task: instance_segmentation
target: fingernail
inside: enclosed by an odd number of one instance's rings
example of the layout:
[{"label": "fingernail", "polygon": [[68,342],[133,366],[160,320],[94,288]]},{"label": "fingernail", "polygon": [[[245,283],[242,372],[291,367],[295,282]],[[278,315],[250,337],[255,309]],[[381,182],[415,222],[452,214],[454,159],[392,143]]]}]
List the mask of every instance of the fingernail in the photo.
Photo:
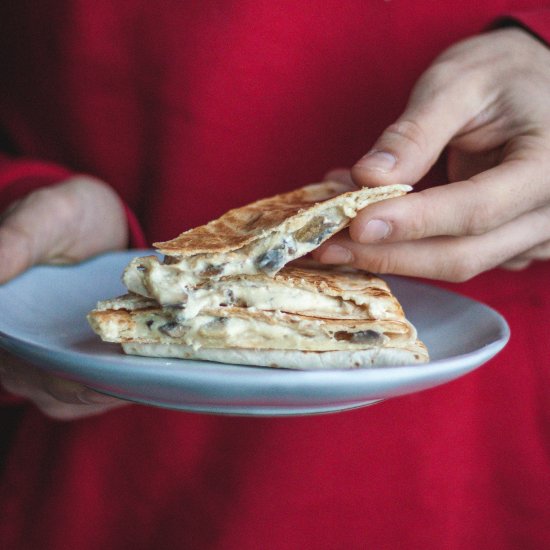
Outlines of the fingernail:
[{"label": "fingernail", "polygon": [[360,243],[370,243],[382,240],[387,237],[388,237],[391,232],[391,226],[386,222],[382,220],[374,219],[368,222],[362,229],[359,233],[358,238]]},{"label": "fingernail", "polygon": [[393,154],[384,151],[372,150],[359,160],[356,164],[359,168],[385,173],[389,172],[395,167],[397,159]]},{"label": "fingernail", "polygon": [[100,393],[90,389],[85,389],[78,394],[78,397],[81,402],[85,404],[93,404],[106,405],[118,403],[120,400],[112,396]]},{"label": "fingernail", "polygon": [[350,250],[338,245],[329,245],[323,252],[320,257],[320,260],[325,263],[336,264],[347,264],[353,262],[353,256]]}]

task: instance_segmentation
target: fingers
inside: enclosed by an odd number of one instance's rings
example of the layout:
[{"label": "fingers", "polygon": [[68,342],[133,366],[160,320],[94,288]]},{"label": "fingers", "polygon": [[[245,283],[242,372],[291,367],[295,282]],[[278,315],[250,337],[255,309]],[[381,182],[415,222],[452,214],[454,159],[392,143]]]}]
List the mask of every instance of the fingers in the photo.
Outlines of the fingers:
[{"label": "fingers", "polygon": [[431,237],[415,241],[385,242],[378,244],[364,245],[353,241],[343,232],[322,245],[313,255],[318,261],[331,264],[348,264],[359,269],[380,273],[390,273],[459,282],[467,280],[480,273],[518,256],[527,248],[535,250],[540,243],[542,235],[550,235],[550,206],[537,211],[528,213],[491,231],[480,235],[461,237]]},{"label": "fingers", "polygon": [[498,265],[519,270],[547,253],[541,247],[550,237],[549,211],[550,195],[550,147],[548,91],[550,85],[549,50],[524,32],[516,29],[491,32],[459,43],[445,51],[420,78],[401,117],[384,131],[368,154],[352,168],[351,175],[356,184],[372,186],[401,183],[414,184],[422,178],[448,145],[448,173],[451,183],[370,205],[350,223],[349,237],[342,233],[321,246],[313,255],[325,263],[349,263],[359,268],[382,273],[394,273],[460,281]]},{"label": "fingers", "polygon": [[123,247],[127,240],[127,231],[124,210],[116,194],[104,184],[88,177],[78,176],[58,185],[33,192],[15,205],[5,213],[0,223],[0,284],[38,263],[77,261],[105,250]]},{"label": "fingers", "polygon": [[[420,239],[433,236],[453,236],[480,235],[514,219],[524,213],[540,207],[550,199],[550,186],[545,184],[545,167],[549,162],[526,159],[506,162],[467,180],[436,187],[395,199],[376,203],[361,211],[351,224],[350,231],[352,239],[359,243],[377,242],[382,238],[389,242]],[[378,228],[384,222],[387,227],[385,233]]]},{"label": "fingers", "polygon": [[374,204],[363,210],[352,223],[348,233],[333,238],[314,252],[314,257],[325,263],[341,263],[380,273],[394,273],[457,281],[466,280],[483,271],[499,265],[507,269],[525,269],[533,260],[550,259],[550,244],[544,240],[550,236],[550,207],[545,206],[549,199],[548,187],[545,183],[546,161],[530,157],[524,150],[521,159],[510,160],[468,180],[434,188]]},{"label": "fingers", "polygon": [[6,391],[32,401],[45,415],[58,420],[71,420],[99,414],[129,404],[125,401],[99,393],[79,383],[55,377],[0,350],[0,382]]}]

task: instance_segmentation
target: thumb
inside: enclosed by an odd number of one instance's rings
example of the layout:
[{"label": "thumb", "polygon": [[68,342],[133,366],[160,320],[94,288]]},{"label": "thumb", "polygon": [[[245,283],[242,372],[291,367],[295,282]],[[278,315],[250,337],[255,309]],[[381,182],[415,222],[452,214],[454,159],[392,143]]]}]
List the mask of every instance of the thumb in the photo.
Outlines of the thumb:
[{"label": "thumb", "polygon": [[479,87],[467,86],[436,65],[426,71],[414,87],[407,106],[402,115],[382,133],[370,151],[357,162],[350,172],[356,184],[364,186],[371,186],[406,183],[413,184],[422,178],[434,164],[449,141],[466,127],[470,127],[484,110],[489,102],[488,98],[484,101]]},{"label": "thumb", "polygon": [[40,189],[31,193],[6,211],[0,220],[0,284],[8,280],[38,263],[67,263],[77,261],[106,250],[124,246],[126,235],[125,217],[120,202],[112,190],[97,180],[84,176],[76,176],[57,185]]},{"label": "thumb", "polygon": [[63,248],[64,241],[69,231],[61,229],[67,226],[66,214],[67,210],[55,197],[56,193],[54,188],[44,188],[36,191],[14,204],[4,213],[0,228],[0,283],[4,282],[35,264],[47,261],[55,255],[55,250]]}]

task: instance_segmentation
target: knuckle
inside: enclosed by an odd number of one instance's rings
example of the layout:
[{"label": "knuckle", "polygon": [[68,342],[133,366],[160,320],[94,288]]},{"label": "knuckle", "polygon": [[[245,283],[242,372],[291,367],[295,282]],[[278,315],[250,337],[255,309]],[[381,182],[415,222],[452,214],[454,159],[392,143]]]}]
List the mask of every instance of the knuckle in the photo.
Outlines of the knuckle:
[{"label": "knuckle", "polygon": [[406,141],[420,150],[426,150],[428,143],[428,141],[426,133],[422,127],[414,120],[405,118],[397,121],[390,125],[386,130],[386,137],[396,137]]},{"label": "knuckle", "polygon": [[440,232],[441,222],[439,218],[440,212],[437,206],[437,201],[433,199],[433,194],[430,189],[424,191],[412,193],[399,200],[399,205],[395,205],[390,212],[391,215],[381,216],[386,218],[391,223],[392,229],[390,236],[393,240],[409,241],[418,240],[441,233]]},{"label": "knuckle", "polygon": [[407,240],[418,240],[431,235],[434,230],[429,228],[432,224],[431,220],[435,212],[432,204],[429,199],[429,194],[415,193],[407,197],[408,201],[407,203],[408,207],[405,213],[406,227],[400,231]]},{"label": "knuckle", "polygon": [[407,235],[407,239],[414,240],[418,240],[428,235],[425,217],[420,210],[417,215],[410,218],[408,224],[407,230],[406,231]]},{"label": "knuckle", "polygon": [[65,223],[70,223],[75,215],[79,215],[80,207],[77,195],[74,193],[63,191],[61,186],[50,189],[45,189],[43,190],[52,194],[46,196],[49,209],[55,209],[56,218],[60,219]]},{"label": "knuckle", "polygon": [[70,188],[65,184],[59,184],[51,187],[40,188],[29,195],[25,200],[27,205],[32,208],[34,212],[43,217],[50,220],[54,219],[59,224],[67,224],[74,218],[79,216],[79,205],[76,193],[70,192]]},{"label": "knuckle", "polygon": [[423,111],[430,110],[430,100],[448,97],[451,91],[459,89],[465,89],[467,85],[464,76],[465,72],[472,69],[460,62],[452,52],[448,52],[443,54],[429,67],[424,72],[419,78],[411,96],[411,103],[416,103],[422,106]]},{"label": "knuckle", "polygon": [[368,256],[363,255],[354,263],[354,267],[371,272],[383,274],[386,273],[397,273],[399,265],[396,255],[388,250],[384,251],[380,251]]},{"label": "knuckle", "polygon": [[454,81],[460,69],[453,55],[446,54],[448,55],[443,55],[424,72],[421,78],[421,84],[429,88],[429,89],[432,94],[436,94],[449,87],[450,83]]},{"label": "knuckle", "polygon": [[444,279],[451,282],[460,283],[465,282],[473,278],[485,270],[485,263],[479,256],[472,254],[460,254],[458,253],[453,255],[453,260],[450,261],[447,266]]},{"label": "knuckle", "polygon": [[[494,227],[495,220],[497,219],[497,214],[493,205],[486,201],[478,201],[463,209],[459,214],[459,235],[482,235],[486,233]],[[479,196],[479,193],[475,193],[474,197]]]}]

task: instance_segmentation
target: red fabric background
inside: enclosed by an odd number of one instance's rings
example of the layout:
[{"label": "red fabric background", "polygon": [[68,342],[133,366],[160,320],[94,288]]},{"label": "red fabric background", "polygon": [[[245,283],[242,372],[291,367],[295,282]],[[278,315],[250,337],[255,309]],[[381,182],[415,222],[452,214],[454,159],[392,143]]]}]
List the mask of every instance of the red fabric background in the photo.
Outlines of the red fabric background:
[{"label": "red fabric background", "polygon": [[[462,285],[444,285],[497,307],[509,320],[513,337],[505,351],[481,370],[445,386],[352,412],[314,417],[281,419],[230,418],[188,414],[136,406],[72,423],[51,422],[27,404],[0,409],[5,455],[0,490],[0,539],[2,547],[12,549],[108,548],[323,549],[351,548],[502,549],[550,548],[550,432],[547,318],[550,307],[547,263],[520,273],[490,272]],[[550,36],[550,17],[537,1],[419,2],[412,0],[339,2],[199,1],[173,2],[48,0],[38,3],[26,1],[0,4],[0,117],[4,149],[19,160],[0,163],[0,188],[42,185],[72,172],[88,172],[112,184],[143,223],[149,242],[170,237],[248,201],[317,180],[330,168],[351,165],[402,110],[412,84],[437,53],[458,39],[477,33],[513,10],[538,9],[520,17],[541,36]],[[434,184],[445,180],[441,167],[430,175]]]}]

